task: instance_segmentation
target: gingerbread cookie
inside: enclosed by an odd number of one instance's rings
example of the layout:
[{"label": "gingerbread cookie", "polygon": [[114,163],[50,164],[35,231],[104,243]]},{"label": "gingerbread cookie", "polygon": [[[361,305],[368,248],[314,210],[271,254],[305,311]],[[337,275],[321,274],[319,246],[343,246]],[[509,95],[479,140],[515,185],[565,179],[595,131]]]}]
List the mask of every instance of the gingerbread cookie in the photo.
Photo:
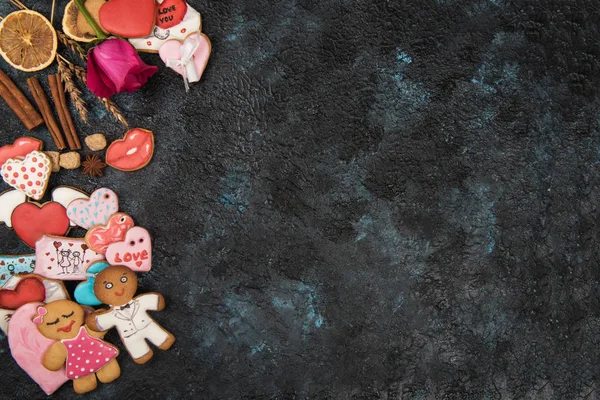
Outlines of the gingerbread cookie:
[{"label": "gingerbread cookie", "polygon": [[96,275],[94,285],[94,293],[98,300],[105,304],[111,305],[109,310],[97,311],[88,316],[87,323],[91,329],[102,331],[116,327],[124,345],[135,362],[141,365],[152,358],[153,352],[146,341],[148,340],[162,350],[168,350],[175,341],[175,337],[163,328],[148,315],[147,311],[161,311],[166,306],[163,296],[157,293],[148,293],[134,297],[137,290],[137,278],[134,272],[125,266],[110,266]]},{"label": "gingerbread cookie", "polygon": [[[50,371],[44,367],[42,362],[44,355],[53,345],[54,341],[43,336],[38,330],[36,325],[32,320],[36,314],[37,308],[44,305],[43,303],[27,303],[11,314],[10,323],[10,333],[8,336],[8,342],[12,356],[20,367],[34,380],[47,395],[50,395],[68,381],[64,366],[54,371]],[[4,317],[0,315],[1,318],[0,323],[4,322]]]},{"label": "gingerbread cookie", "polygon": [[104,333],[88,330],[85,325],[85,313],[83,308],[76,303],[69,300],[60,300],[37,307],[37,314],[32,320],[37,326],[38,331],[45,337],[56,342],[43,353],[42,365],[49,370],[56,371],[66,366],[67,377],[73,381],[74,391],[79,394],[90,392],[96,388],[98,380],[103,383],[109,383],[117,379],[120,375],[120,367],[116,359],[119,353],[115,347],[102,340]]}]

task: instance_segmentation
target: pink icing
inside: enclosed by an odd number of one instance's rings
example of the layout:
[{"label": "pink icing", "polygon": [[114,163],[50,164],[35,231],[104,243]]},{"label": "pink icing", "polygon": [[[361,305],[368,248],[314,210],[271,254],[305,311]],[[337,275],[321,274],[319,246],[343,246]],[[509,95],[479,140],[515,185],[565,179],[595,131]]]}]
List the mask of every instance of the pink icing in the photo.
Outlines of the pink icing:
[{"label": "pink icing", "polygon": [[147,230],[140,227],[133,227],[127,232],[123,241],[112,243],[108,246],[106,253],[106,259],[109,264],[114,265],[124,265],[136,272],[148,272],[151,268],[151,258],[152,254],[151,245],[151,239]]},{"label": "pink icing", "polygon": [[100,339],[90,336],[84,326],[81,326],[78,334],[75,338],[61,341],[65,346],[67,351],[67,357],[66,361],[67,369],[67,376],[71,379],[77,379],[96,372],[117,356],[118,353],[116,348]]},{"label": "pink icing", "polygon": [[32,320],[37,314],[37,307],[44,305],[41,303],[29,303],[22,306],[14,312],[8,325],[8,329],[10,333],[8,337],[9,346],[14,359],[18,364],[40,387],[48,396],[54,392],[68,380],[64,366],[59,371],[50,371],[42,365],[42,360],[45,353],[51,346],[55,342],[45,337],[38,331],[37,327]]}]

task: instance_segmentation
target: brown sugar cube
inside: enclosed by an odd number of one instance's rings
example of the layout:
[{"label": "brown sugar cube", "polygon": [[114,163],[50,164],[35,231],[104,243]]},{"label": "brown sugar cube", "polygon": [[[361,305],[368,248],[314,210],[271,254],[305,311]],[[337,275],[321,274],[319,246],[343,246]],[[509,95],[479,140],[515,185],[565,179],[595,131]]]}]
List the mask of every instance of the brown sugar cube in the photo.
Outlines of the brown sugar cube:
[{"label": "brown sugar cube", "polygon": [[102,134],[95,134],[88,136],[85,138],[85,142],[89,149],[93,151],[98,151],[102,150],[106,147],[107,143],[105,136]]},{"label": "brown sugar cube", "polygon": [[66,153],[60,155],[60,167],[64,168],[65,169],[76,169],[80,167],[81,162],[79,153],[72,151],[74,152],[70,152]]},{"label": "brown sugar cube", "polygon": [[51,171],[54,172],[59,172],[60,170],[59,157],[60,159],[60,153],[55,151],[48,151],[44,153],[49,157],[51,164]]}]

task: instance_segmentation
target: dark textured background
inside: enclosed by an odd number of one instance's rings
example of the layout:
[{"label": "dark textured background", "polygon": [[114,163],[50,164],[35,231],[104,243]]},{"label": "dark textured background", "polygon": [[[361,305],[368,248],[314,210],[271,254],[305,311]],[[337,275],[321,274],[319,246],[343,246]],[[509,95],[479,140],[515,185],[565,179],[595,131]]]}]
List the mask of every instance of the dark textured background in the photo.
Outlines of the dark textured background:
[{"label": "dark textured background", "polygon": [[[78,172],[62,171],[51,178],[50,188],[66,183],[88,191],[106,185],[119,193],[122,209],[153,234],[154,270],[140,277],[140,290],[164,293],[168,307],[155,318],[178,337],[175,347],[139,367],[124,353],[119,359],[124,373],[116,383],[102,386],[87,398],[342,399],[399,399],[596,398],[600,365],[600,308],[598,228],[600,145],[599,110],[600,0],[528,1],[488,0],[356,1],[190,1],[203,16],[203,29],[213,42],[213,53],[202,81],[185,95],[181,78],[163,66],[158,56],[146,55],[143,59],[162,68],[138,94],[115,96],[131,125],[154,130],[157,148],[151,165],[133,174],[107,169],[104,178],[87,179]],[[38,398],[43,393],[12,360],[5,337],[0,340],[0,386],[9,397]],[[90,126],[79,125],[80,136],[103,131],[112,141],[125,131],[91,98]],[[28,133],[3,105],[0,139],[3,144]],[[3,253],[20,253],[26,249],[11,231],[0,229]],[[50,0],[24,1],[35,10],[48,11]],[[27,74],[8,69],[0,64],[24,89]],[[68,383],[54,397],[75,398]],[[45,128],[33,132],[53,149]],[[0,13],[5,16],[13,7],[2,3]],[[120,343],[113,331],[108,340]]]}]

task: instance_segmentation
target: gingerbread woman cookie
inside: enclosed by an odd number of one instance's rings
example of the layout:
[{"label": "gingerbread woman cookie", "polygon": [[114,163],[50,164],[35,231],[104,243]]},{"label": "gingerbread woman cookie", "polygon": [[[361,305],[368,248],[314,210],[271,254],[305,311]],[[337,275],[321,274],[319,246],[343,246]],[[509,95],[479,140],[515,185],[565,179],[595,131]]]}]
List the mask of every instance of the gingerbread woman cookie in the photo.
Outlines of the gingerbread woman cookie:
[{"label": "gingerbread woman cookie", "polygon": [[44,354],[42,362],[43,366],[49,370],[56,371],[66,365],[66,373],[68,378],[73,380],[74,391],[80,394],[89,392],[97,388],[97,380],[103,383],[108,383],[117,379],[120,375],[120,367],[116,359],[119,353],[115,347],[100,339],[104,336],[105,332],[96,332],[88,329],[85,325],[85,313],[83,308],[76,303],[69,300],[59,300],[37,307],[37,314],[33,319],[40,333],[45,337],[56,341]]},{"label": "gingerbread woman cookie", "polygon": [[141,365],[152,358],[153,352],[145,340],[148,340],[162,350],[168,350],[175,341],[175,337],[163,328],[148,315],[147,311],[160,311],[164,309],[165,305],[164,297],[158,293],[147,293],[134,297],[137,290],[137,276],[131,269],[121,265],[107,267],[96,275],[94,285],[94,293],[98,300],[105,304],[111,305],[109,310],[97,311],[87,317],[87,325],[92,329],[101,331],[116,327],[126,348],[135,362]]}]

